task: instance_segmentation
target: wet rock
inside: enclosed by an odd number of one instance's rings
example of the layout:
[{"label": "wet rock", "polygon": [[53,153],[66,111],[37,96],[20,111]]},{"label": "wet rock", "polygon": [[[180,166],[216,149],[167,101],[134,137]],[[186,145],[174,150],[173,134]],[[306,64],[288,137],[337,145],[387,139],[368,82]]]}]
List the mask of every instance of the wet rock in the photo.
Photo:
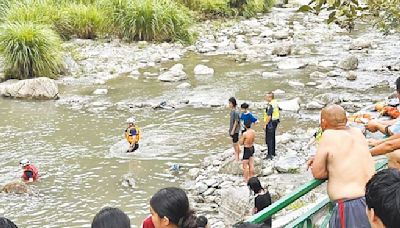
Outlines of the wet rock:
[{"label": "wet rock", "polygon": [[293,87],[305,87],[305,84],[300,82],[293,81],[289,81],[288,84]]},{"label": "wet rock", "polygon": [[353,81],[357,79],[357,74],[353,71],[349,71],[346,75],[346,79],[350,81]]},{"label": "wet rock", "polygon": [[314,71],[316,72],[312,72],[310,75],[310,79],[317,79],[326,78],[327,76],[326,74],[318,71]]},{"label": "wet rock", "polygon": [[353,70],[357,69],[359,62],[358,58],[356,56],[352,55],[350,55],[339,62],[338,67],[345,70]]},{"label": "wet rock", "polygon": [[263,72],[262,75],[263,78],[275,78],[280,76],[278,73],[274,72]]},{"label": "wet rock", "polygon": [[331,71],[326,74],[328,78],[329,77],[339,77],[343,76],[343,73],[339,71]]},{"label": "wet rock", "polygon": [[196,66],[194,69],[194,74],[197,75],[213,75],[214,73],[214,69],[211,68],[201,64],[197,65]]},{"label": "wet rock", "polygon": [[190,83],[185,82],[180,84],[175,88],[181,89],[190,88],[191,87]]},{"label": "wet rock", "polygon": [[124,174],[122,177],[122,186],[126,187],[135,188],[136,186],[136,181],[134,175],[131,173],[127,173],[129,174]]},{"label": "wet rock", "polygon": [[334,94],[326,93],[327,94],[322,94],[318,95],[314,98],[317,102],[324,105],[333,104],[339,104],[341,101],[340,97]]},{"label": "wet rock", "polygon": [[279,101],[278,106],[284,111],[292,111],[296,112],[300,110],[300,105],[299,98],[295,98],[295,99],[283,101]]},{"label": "wet rock", "polygon": [[298,69],[305,68],[307,65],[308,64],[299,59],[287,59],[282,61],[277,64],[278,68],[282,70]]},{"label": "wet rock", "polygon": [[294,155],[290,155],[279,159],[275,164],[275,167],[278,172],[283,173],[299,173],[300,169],[300,167],[302,164],[302,163],[298,158],[298,157]]},{"label": "wet rock", "polygon": [[183,65],[181,64],[176,64],[167,71],[161,74],[158,78],[158,80],[165,82],[175,82],[188,79],[186,74],[183,70]]},{"label": "wet rock", "polygon": [[312,101],[307,104],[306,105],[306,109],[311,110],[319,110],[323,108],[324,106],[325,105],[318,103],[320,102],[314,101]]},{"label": "wet rock", "polygon": [[108,90],[106,89],[97,89],[92,93],[95,95],[106,95],[108,92]]},{"label": "wet rock", "polygon": [[206,190],[207,192],[208,187],[205,183],[201,182],[197,182],[195,186],[195,188],[199,195],[200,194],[201,194],[205,192]]},{"label": "wet rock", "polygon": [[0,95],[2,96],[15,98],[36,99],[58,99],[58,86],[54,80],[43,77],[38,78],[22,80],[9,80],[0,84]]},{"label": "wet rock", "polygon": [[372,42],[368,40],[360,39],[357,39],[353,40],[349,48],[351,50],[358,50],[367,49],[372,47]]},{"label": "wet rock", "polygon": [[272,52],[273,55],[282,56],[286,56],[291,54],[291,50],[292,50],[291,44],[287,43],[282,43],[275,45],[275,46]]},{"label": "wet rock", "polygon": [[238,218],[242,218],[249,213],[253,205],[249,203],[249,199],[250,195],[247,186],[237,188],[231,188],[221,191],[221,204],[219,208],[219,211],[223,218],[226,227],[230,227],[238,221]]},{"label": "wet rock", "polygon": [[32,194],[32,192],[27,184],[26,184],[22,182],[12,182],[3,186],[0,191],[1,192],[12,194]]}]

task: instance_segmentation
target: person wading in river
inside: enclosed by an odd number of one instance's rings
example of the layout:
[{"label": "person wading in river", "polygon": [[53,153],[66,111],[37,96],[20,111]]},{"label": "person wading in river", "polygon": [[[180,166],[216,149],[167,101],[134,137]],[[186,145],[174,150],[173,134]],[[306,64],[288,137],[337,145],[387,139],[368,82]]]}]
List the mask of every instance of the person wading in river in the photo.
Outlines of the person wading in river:
[{"label": "person wading in river", "polygon": [[239,162],[240,147],[238,143],[239,139],[240,125],[240,115],[238,110],[237,109],[237,102],[235,98],[233,97],[232,96],[229,100],[229,108],[231,109],[230,116],[229,135],[231,136],[232,140],[235,158],[235,161]]},{"label": "person wading in river", "polygon": [[276,130],[278,125],[280,121],[279,119],[280,119],[279,107],[277,102],[274,98],[274,93],[270,92],[266,94],[266,98],[265,98],[268,104],[264,112],[264,123],[265,137],[265,141],[267,145],[268,151],[267,159],[271,159],[275,156],[276,156],[275,150],[276,146]]},{"label": "person wading in river", "polygon": [[365,186],[368,181],[374,174],[374,162],[368,148],[368,144],[363,134],[359,129],[347,127],[347,119],[345,111],[341,106],[335,105],[330,105],[322,110],[321,115],[321,127],[323,131],[322,137],[315,157],[310,163],[313,176],[318,179],[328,179],[328,183],[327,188],[329,197],[334,203],[334,208],[329,227],[340,228],[346,227],[369,228],[370,226],[366,213],[365,190]]},{"label": "person wading in river", "polygon": [[24,182],[33,182],[39,179],[39,173],[37,168],[27,159],[24,159],[20,161],[20,165],[23,170],[23,174],[21,177]]},{"label": "person wading in river", "polygon": [[125,137],[127,140],[129,144],[129,147],[127,151],[126,152],[128,153],[133,152],[139,148],[139,144],[138,143],[140,139],[140,128],[136,126],[135,122],[137,121],[132,117],[133,118],[128,118],[127,121],[128,126],[126,130],[125,131]]},{"label": "person wading in river", "polygon": [[254,176],[254,160],[253,156],[255,151],[254,146],[255,136],[255,132],[251,127],[251,120],[248,120],[244,123],[246,130],[243,134],[240,140],[240,145],[244,145],[243,162],[243,174],[245,183],[247,183],[249,179],[249,178]]}]

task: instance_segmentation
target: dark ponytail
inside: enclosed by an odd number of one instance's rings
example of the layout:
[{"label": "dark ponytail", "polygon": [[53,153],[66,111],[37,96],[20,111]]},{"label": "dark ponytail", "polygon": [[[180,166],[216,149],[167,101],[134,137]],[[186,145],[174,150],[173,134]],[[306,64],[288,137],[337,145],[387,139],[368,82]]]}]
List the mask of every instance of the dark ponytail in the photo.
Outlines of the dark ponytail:
[{"label": "dark ponytail", "polygon": [[167,217],[171,223],[175,224],[180,228],[197,228],[196,219],[194,212],[190,210],[188,198],[186,194],[181,188],[170,187],[159,190],[156,194],[154,194],[150,201],[150,205],[160,218]]}]

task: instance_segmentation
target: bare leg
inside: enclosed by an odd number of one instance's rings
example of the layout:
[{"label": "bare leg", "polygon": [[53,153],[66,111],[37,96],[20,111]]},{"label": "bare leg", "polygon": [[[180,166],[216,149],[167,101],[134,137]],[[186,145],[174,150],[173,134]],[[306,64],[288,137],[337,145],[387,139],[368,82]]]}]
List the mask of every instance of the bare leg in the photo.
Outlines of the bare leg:
[{"label": "bare leg", "polygon": [[243,160],[243,174],[245,183],[247,183],[247,182],[249,178],[249,160]]},{"label": "bare leg", "polygon": [[396,150],[392,152],[387,154],[388,160],[388,167],[391,168],[397,169],[400,170],[400,150]]},{"label": "bare leg", "polygon": [[235,155],[235,161],[238,162],[239,160],[240,151],[240,147],[238,143],[234,143],[236,144],[233,144],[233,147]]},{"label": "bare leg", "polygon": [[255,158],[251,157],[249,159],[249,174],[248,179],[254,176],[255,171],[254,170],[254,159]]}]

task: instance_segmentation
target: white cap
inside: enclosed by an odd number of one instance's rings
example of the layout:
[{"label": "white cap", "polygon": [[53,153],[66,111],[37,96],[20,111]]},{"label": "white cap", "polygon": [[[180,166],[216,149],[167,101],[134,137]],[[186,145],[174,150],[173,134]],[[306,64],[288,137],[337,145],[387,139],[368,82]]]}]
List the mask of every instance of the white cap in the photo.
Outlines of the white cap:
[{"label": "white cap", "polygon": [[24,167],[28,165],[30,165],[30,161],[27,159],[23,159],[20,161],[20,165]]},{"label": "white cap", "polygon": [[128,118],[126,122],[129,123],[135,123],[136,121],[134,117],[130,117],[132,118]]}]

